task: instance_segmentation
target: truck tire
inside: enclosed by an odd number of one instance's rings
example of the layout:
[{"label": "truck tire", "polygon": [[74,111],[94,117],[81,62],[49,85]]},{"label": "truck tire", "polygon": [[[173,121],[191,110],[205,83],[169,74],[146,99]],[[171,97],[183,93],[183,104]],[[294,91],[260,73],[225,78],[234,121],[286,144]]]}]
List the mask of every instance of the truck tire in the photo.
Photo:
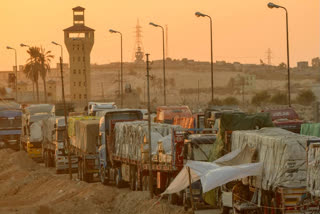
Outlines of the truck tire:
[{"label": "truck tire", "polygon": [[116,171],[115,176],[115,184],[117,188],[121,188],[121,183],[120,176],[118,170],[119,169],[114,170]]},{"label": "truck tire", "polygon": [[107,185],[109,182],[109,177],[110,176],[106,177],[106,172],[104,171],[106,171],[102,165],[100,168],[100,173],[99,171],[100,176],[100,180],[103,185]]},{"label": "truck tire", "polygon": [[135,176],[136,180],[135,183],[135,187],[136,191],[141,191],[142,189],[141,173],[140,170],[136,170]]},{"label": "truck tire", "polygon": [[135,189],[136,185],[136,172],[135,167],[131,166],[130,167],[130,180],[129,185],[130,183],[130,189],[133,191],[137,190]]},{"label": "truck tire", "polygon": [[149,191],[149,176],[143,176],[142,181],[142,190],[145,191]]}]

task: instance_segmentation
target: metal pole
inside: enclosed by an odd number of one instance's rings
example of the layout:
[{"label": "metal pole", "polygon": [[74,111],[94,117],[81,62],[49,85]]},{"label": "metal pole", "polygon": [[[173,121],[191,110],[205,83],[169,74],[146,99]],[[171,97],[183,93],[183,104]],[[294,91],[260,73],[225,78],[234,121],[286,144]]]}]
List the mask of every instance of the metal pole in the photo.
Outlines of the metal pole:
[{"label": "metal pole", "polygon": [[[65,132],[65,142],[67,143],[68,149],[68,158],[69,176],[70,180],[72,180],[72,174],[71,157],[71,146],[69,140],[68,133],[68,129],[67,112],[65,100],[64,86],[63,73],[63,61],[62,56],[61,54],[60,60],[61,79],[62,87],[62,97],[64,108],[65,127],[66,131]],[[61,53],[62,53],[62,47],[60,44],[61,49]]]},{"label": "metal pole", "polygon": [[123,108],[123,47],[122,43],[123,45],[122,34],[123,33],[119,32],[121,40],[120,43],[121,41],[121,68],[120,73],[121,79],[120,77],[121,81],[121,84],[120,82],[121,88],[121,98],[120,96],[121,100],[121,108]]},{"label": "metal pole", "polygon": [[195,210],[193,198],[192,189],[191,176],[190,167],[188,167],[188,171],[189,183],[190,199],[191,199],[192,212],[194,213]]},{"label": "metal pole", "polygon": [[289,52],[289,39],[288,22],[288,13],[286,8],[285,7],[281,7],[286,11],[286,31],[287,47],[287,65],[288,81],[288,104],[290,108],[291,106],[291,95],[290,78],[290,69]]},{"label": "metal pole", "polygon": [[149,71],[149,54],[146,54],[147,74],[147,85],[148,103],[148,137],[149,155],[149,181],[150,197],[153,198],[153,184],[152,167],[152,155],[151,138],[151,114],[150,99],[150,95],[149,78],[150,78]]},{"label": "metal pole", "polygon": [[208,14],[207,16],[209,17],[210,21],[210,35],[211,47],[210,45],[211,51],[211,101],[213,105],[214,95],[214,88],[213,73],[213,48],[212,33],[212,20],[210,16]]},{"label": "metal pole", "polygon": [[163,77],[164,93],[164,104],[166,107],[166,82],[165,67],[165,43],[164,32],[164,28],[161,26],[160,26],[162,30],[163,44]]},{"label": "metal pole", "polygon": [[16,95],[16,102],[18,102],[18,90],[17,77],[18,79],[17,72],[17,68],[18,70],[17,65],[17,53],[16,49],[14,49],[15,53],[15,81]]}]

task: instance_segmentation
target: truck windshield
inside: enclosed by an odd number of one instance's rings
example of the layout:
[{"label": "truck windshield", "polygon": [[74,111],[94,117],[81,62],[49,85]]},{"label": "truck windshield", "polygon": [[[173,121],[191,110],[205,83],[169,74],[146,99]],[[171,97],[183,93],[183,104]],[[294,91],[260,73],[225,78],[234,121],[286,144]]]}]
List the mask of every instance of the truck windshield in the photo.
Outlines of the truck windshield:
[{"label": "truck windshield", "polygon": [[0,129],[20,129],[22,125],[22,122],[21,117],[10,118],[6,118],[2,117],[0,119]]},{"label": "truck windshield", "polygon": [[57,141],[59,141],[60,142],[65,140],[65,130],[59,130],[57,133]]}]

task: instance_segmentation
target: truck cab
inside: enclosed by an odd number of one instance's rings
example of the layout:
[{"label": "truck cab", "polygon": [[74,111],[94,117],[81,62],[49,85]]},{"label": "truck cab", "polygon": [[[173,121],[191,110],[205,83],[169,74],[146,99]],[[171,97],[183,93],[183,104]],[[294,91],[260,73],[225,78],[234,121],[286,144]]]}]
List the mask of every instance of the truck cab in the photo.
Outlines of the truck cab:
[{"label": "truck cab", "polygon": [[114,102],[105,103],[99,102],[89,102],[88,105],[88,115],[91,116],[96,116],[96,113],[100,111],[112,109],[117,109],[117,107]]},{"label": "truck cab", "polygon": [[54,116],[54,105],[46,104],[39,104],[37,105],[33,105],[29,106],[24,109],[24,113],[22,119],[22,131],[20,147],[24,149],[27,153],[29,157],[35,160],[40,162],[43,160],[42,155],[42,145],[44,138],[42,131],[42,121]]},{"label": "truck cab", "polygon": [[174,120],[175,117],[190,118],[194,117],[193,116],[191,111],[188,106],[160,106],[158,107],[157,108],[157,115],[156,122],[160,123],[173,124]]},{"label": "truck cab", "polygon": [[19,150],[20,141],[21,129],[22,120],[21,118],[22,114],[20,105],[15,103],[6,103],[0,105],[0,148],[9,148],[17,150]]},{"label": "truck cab", "polygon": [[113,130],[116,122],[132,121],[137,120],[142,120],[143,118],[142,112],[139,110],[115,110],[107,112],[100,120],[99,129],[99,155],[100,175],[102,183],[106,183],[111,177],[113,178],[116,176],[111,176],[111,174],[117,174],[111,168],[113,164],[112,155],[114,148],[114,139]]}]

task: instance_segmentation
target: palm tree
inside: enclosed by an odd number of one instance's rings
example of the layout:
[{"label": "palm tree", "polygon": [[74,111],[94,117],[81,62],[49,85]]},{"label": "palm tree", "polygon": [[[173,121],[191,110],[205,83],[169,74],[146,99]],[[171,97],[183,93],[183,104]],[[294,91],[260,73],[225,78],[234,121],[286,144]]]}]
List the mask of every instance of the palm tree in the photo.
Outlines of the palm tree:
[{"label": "palm tree", "polygon": [[46,77],[48,72],[50,72],[50,63],[52,58],[55,56],[51,55],[51,51],[47,51],[47,53],[44,48],[41,47],[40,50],[39,60],[40,68],[40,75],[43,81],[44,86],[45,102],[46,104],[47,100],[47,96],[46,83]]},{"label": "palm tree", "polygon": [[36,47],[30,47],[27,51],[27,52],[30,56],[24,68],[24,72],[27,78],[31,80],[36,86],[37,97],[37,101],[39,104],[39,87],[38,83],[40,67],[39,60],[38,61],[40,54],[40,48]]}]

